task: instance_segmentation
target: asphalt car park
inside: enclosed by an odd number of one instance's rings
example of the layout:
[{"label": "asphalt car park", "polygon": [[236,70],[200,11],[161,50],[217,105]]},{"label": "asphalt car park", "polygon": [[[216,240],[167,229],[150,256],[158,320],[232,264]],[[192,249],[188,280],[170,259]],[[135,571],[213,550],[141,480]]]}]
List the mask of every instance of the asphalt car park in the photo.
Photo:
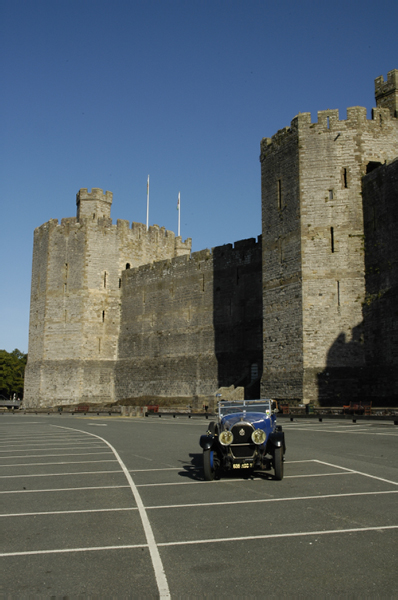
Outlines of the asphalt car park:
[{"label": "asphalt car park", "polygon": [[294,421],[280,419],[286,438],[284,480],[276,481],[272,472],[229,472],[219,480],[203,481],[200,437],[209,426],[205,418],[140,418],[8,414],[0,416],[0,559],[3,572],[1,594],[7,597],[94,597],[175,598],[339,596],[397,597],[398,591],[396,572],[398,560],[398,428],[390,422]]}]

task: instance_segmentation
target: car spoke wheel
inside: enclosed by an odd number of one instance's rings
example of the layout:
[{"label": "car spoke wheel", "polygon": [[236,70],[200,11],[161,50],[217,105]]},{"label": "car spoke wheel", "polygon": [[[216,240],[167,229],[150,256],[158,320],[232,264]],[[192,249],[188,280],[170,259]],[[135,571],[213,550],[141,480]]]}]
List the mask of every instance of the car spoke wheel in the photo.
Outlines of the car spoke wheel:
[{"label": "car spoke wheel", "polygon": [[214,453],[212,450],[208,449],[203,451],[203,465],[204,477],[205,481],[210,481],[214,480],[215,474],[214,463],[213,461]]},{"label": "car spoke wheel", "polygon": [[275,477],[278,481],[283,479],[284,470],[283,457],[283,447],[279,447],[274,449],[274,463]]}]

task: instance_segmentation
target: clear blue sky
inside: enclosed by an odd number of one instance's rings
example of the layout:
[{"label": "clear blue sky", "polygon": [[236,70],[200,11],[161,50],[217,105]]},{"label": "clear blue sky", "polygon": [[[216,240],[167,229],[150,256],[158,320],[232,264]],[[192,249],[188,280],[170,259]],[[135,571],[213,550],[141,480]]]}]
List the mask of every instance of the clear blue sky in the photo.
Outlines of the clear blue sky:
[{"label": "clear blue sky", "polygon": [[346,106],[374,107],[374,78],[398,67],[398,2],[394,0],[308,1],[272,0],[0,0],[1,84],[1,237],[0,349],[27,351],[33,229],[50,219],[76,215],[75,197],[78,189],[97,187],[114,192],[111,217],[146,223],[146,179],[150,173],[150,222],[177,232],[177,194],[181,191],[181,236],[192,238],[194,251],[260,235],[261,227],[259,146],[261,139],[288,125],[298,112],[311,112],[315,121],[317,109],[339,108],[341,118],[346,118]]}]

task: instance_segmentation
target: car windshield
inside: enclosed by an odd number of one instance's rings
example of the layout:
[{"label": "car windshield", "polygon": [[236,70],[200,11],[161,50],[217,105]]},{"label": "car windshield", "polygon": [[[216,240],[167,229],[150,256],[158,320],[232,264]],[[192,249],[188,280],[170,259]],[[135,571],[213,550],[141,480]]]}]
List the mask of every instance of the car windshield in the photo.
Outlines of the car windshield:
[{"label": "car windshield", "polygon": [[268,413],[269,414],[271,410],[271,400],[265,399],[261,399],[259,400],[248,400],[226,401],[220,401],[218,405],[219,417],[222,418],[227,415],[235,413],[245,412]]}]

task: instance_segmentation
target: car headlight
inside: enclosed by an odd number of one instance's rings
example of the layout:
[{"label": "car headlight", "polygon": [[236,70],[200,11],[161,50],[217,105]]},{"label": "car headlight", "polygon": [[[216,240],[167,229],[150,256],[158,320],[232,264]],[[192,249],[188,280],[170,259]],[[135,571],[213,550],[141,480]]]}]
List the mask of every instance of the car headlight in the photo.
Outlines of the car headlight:
[{"label": "car headlight", "polygon": [[266,433],[261,429],[255,429],[252,434],[251,437],[252,440],[255,444],[260,445],[264,443],[266,439]]},{"label": "car headlight", "polygon": [[222,445],[226,446],[231,444],[233,440],[233,435],[231,431],[225,430],[224,432],[223,430],[219,436],[219,441]]}]

